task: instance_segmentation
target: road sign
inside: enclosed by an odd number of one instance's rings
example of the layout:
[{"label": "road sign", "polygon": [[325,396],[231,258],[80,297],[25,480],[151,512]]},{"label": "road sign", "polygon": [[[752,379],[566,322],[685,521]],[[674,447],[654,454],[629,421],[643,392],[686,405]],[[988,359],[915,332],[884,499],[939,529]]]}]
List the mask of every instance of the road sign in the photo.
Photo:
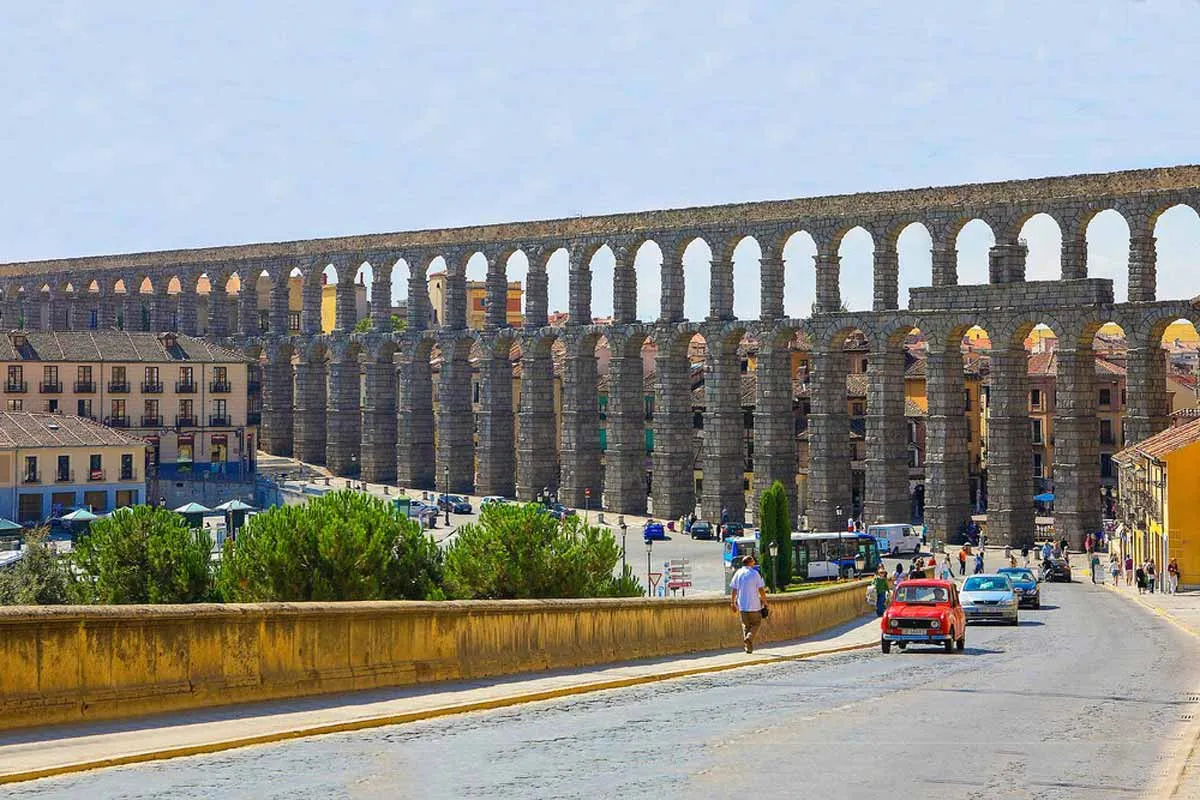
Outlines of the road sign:
[{"label": "road sign", "polygon": [[648,576],[650,580],[650,588],[652,592],[657,586],[659,581],[662,577],[662,573],[656,572],[649,572]]}]

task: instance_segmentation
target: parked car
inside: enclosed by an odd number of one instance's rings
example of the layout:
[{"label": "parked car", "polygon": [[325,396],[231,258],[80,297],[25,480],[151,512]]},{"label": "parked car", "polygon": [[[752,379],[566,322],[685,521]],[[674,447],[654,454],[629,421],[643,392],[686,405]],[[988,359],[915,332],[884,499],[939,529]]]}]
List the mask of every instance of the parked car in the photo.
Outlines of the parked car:
[{"label": "parked car", "polygon": [[746,534],[747,527],[743,523],[729,522],[721,525],[721,537],[725,539],[742,536]]},{"label": "parked car", "polygon": [[1032,570],[1026,567],[1006,567],[998,570],[998,574],[1006,575],[1012,580],[1018,599],[1018,606],[1028,606],[1034,609],[1040,609],[1040,586],[1037,578]]},{"label": "parked car", "polygon": [[714,532],[713,527],[709,522],[702,520],[696,520],[691,524],[689,533],[692,539],[710,539],[714,538]]},{"label": "parked car", "polygon": [[444,511],[448,508],[452,513],[467,514],[472,513],[473,508],[470,502],[464,497],[456,495],[451,495],[443,494],[438,497],[438,508]]},{"label": "parked car", "polygon": [[646,541],[657,539],[665,541],[666,537],[665,529],[662,523],[653,519],[649,519],[643,526],[643,536]]},{"label": "parked car", "polygon": [[1017,625],[1019,621],[1018,612],[1018,600],[1013,582],[1007,575],[995,574],[981,574],[969,576],[964,582],[961,593],[961,600],[968,621],[1001,621],[1011,625]]},{"label": "parked car", "polygon": [[910,644],[931,644],[943,646],[946,652],[965,650],[965,635],[967,621],[955,582],[929,579],[909,579],[897,586],[892,599],[881,620],[881,648],[883,653],[889,653],[894,642],[903,650]]},{"label": "parked car", "polygon": [[557,520],[564,520],[568,517],[576,515],[576,511],[567,507],[560,503],[554,502],[548,506],[549,513]]},{"label": "parked car", "polygon": [[502,496],[484,496],[480,502],[481,508],[493,505],[504,505],[508,503],[508,499]]},{"label": "parked car", "polygon": [[869,526],[867,532],[879,542],[881,552],[889,553],[894,556],[905,554],[916,555],[920,550],[922,542],[922,534],[910,524],[904,523],[874,524]]},{"label": "parked car", "polygon": [[409,517],[420,521],[425,528],[436,528],[439,516],[439,510],[434,506],[419,500],[413,500],[409,507]]},{"label": "parked car", "polygon": [[1066,559],[1059,557],[1052,557],[1044,562],[1042,566],[1042,580],[1048,582],[1072,582],[1073,578],[1071,565]]}]

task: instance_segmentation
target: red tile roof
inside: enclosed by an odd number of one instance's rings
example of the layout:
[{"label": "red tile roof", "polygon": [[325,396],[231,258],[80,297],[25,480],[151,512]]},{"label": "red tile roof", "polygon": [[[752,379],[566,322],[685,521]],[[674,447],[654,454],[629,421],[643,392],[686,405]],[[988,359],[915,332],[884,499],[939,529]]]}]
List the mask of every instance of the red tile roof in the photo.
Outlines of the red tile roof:
[{"label": "red tile roof", "polygon": [[1136,454],[1155,459],[1160,459],[1182,448],[1200,441],[1200,418],[1186,424],[1170,428],[1126,448],[1114,455],[1112,459],[1124,462],[1131,460]]}]

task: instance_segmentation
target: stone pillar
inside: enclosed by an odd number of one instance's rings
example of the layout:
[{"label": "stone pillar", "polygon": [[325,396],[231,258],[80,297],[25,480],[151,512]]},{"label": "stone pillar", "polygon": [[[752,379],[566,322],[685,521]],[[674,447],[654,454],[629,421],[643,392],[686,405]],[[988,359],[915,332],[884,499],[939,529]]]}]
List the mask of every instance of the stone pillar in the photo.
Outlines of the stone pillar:
[{"label": "stone pillar", "polygon": [[408,342],[400,351],[398,403],[397,410],[397,481],[400,486],[411,488],[434,489],[434,422],[431,372],[428,351],[416,342]]},{"label": "stone pillar", "polygon": [[[471,399],[472,377],[468,356],[470,343],[470,339],[444,342],[442,350],[443,355],[438,390],[436,453],[437,471],[435,478],[438,487],[457,493],[472,493],[474,486],[474,420]],[[445,485],[448,467],[448,487]]]},{"label": "stone pillar", "polygon": [[868,524],[879,522],[892,523],[911,521],[912,515],[909,486],[908,447],[908,426],[905,414],[905,354],[903,348],[882,341],[871,353],[868,365],[868,389],[866,427],[866,490],[864,500],[863,521]]},{"label": "stone pillar", "polygon": [[515,493],[516,455],[513,403],[513,370],[509,355],[509,344],[506,338],[499,346],[502,352],[496,352],[494,344],[485,350],[479,365],[480,395],[476,421],[478,436],[476,483],[478,494],[513,497]]},{"label": "stone pillar", "polygon": [[840,256],[835,252],[818,253],[814,258],[816,271],[816,283],[815,287],[816,299],[814,313],[829,313],[839,311],[841,307],[840,290]]},{"label": "stone pillar", "polygon": [[362,416],[362,456],[361,473],[363,480],[373,483],[393,484],[397,477],[397,386],[396,367],[389,356],[383,361],[368,361],[365,365],[365,403]]},{"label": "stone pillar", "polygon": [[1124,446],[1133,445],[1169,427],[1170,398],[1166,388],[1166,356],[1159,341],[1139,341],[1130,336],[1127,354],[1126,401],[1122,423]]},{"label": "stone pillar", "polygon": [[526,327],[539,328],[548,324],[548,279],[544,262],[539,265],[531,255],[526,281],[525,322]]},{"label": "stone pillar", "polygon": [[744,425],[741,404],[741,371],[736,346],[719,342],[714,335],[709,346],[705,368],[705,405],[703,439],[703,483],[700,501],[702,518],[719,522],[725,509],[729,522],[743,522],[745,518],[745,493],[743,488],[745,465]]},{"label": "stone pillar", "polygon": [[444,327],[450,330],[462,330],[466,328],[466,318],[467,305],[465,277],[462,271],[463,267],[460,263],[455,270],[448,269],[445,284],[445,317],[442,322]]},{"label": "stone pillar", "polygon": [[326,411],[327,403],[326,364],[322,361],[307,361],[302,359],[295,367],[295,407],[293,415],[294,427],[294,457],[306,463],[324,464],[326,457]]},{"label": "stone pillar", "polygon": [[817,531],[845,530],[846,519],[852,512],[852,459],[846,385],[848,369],[847,358],[839,343],[836,349],[812,352],[813,369],[810,382],[811,411],[808,417],[810,464],[808,477],[810,520]]},{"label": "stone pillar", "polygon": [[565,361],[562,380],[561,481],[560,501],[572,507],[585,507],[585,489],[591,492],[590,506],[594,508],[600,507],[603,478],[599,437],[600,428],[597,386],[597,366],[594,351],[588,344],[592,341],[589,336],[582,345],[584,352],[572,353]]},{"label": "stone pillar", "polygon": [[718,259],[714,258],[710,265],[710,305],[709,320],[734,320],[733,308],[734,296],[733,271],[733,260]]},{"label": "stone pillar", "polygon": [[238,297],[238,333],[245,337],[254,337],[260,334],[260,328],[257,290],[248,281],[244,281],[240,287]]},{"label": "stone pillar", "polygon": [[634,264],[635,252],[625,246],[617,246],[615,252],[613,305],[614,311],[614,320],[616,324],[628,324],[637,322],[637,278]]},{"label": "stone pillar", "polygon": [[1034,489],[1032,471],[1032,438],[1029,408],[1028,355],[1022,343],[1012,346],[994,346],[991,352],[987,450],[988,538],[992,543],[1018,545],[1032,541],[1034,530]]},{"label": "stone pillar", "polygon": [[501,261],[495,254],[490,254],[488,258],[488,269],[486,277],[486,293],[485,326],[491,329],[507,327],[507,277],[505,269],[505,262]]},{"label": "stone pillar", "polygon": [[646,510],[647,487],[645,478],[646,470],[645,396],[643,366],[639,347],[635,349],[628,344],[610,340],[612,355],[609,365],[609,390],[606,416],[607,444],[604,469],[605,482],[604,507],[616,513],[643,515]]},{"label": "stone pillar", "polygon": [[661,296],[659,321],[669,323],[679,322],[685,320],[684,311],[685,288],[681,249],[665,244],[662,247],[663,260],[661,268]]},{"label": "stone pillar", "polygon": [[294,380],[290,350],[284,354],[270,353],[263,375],[263,411],[260,438],[264,450],[278,456],[292,457],[293,453],[294,423],[293,419],[294,397]]},{"label": "stone pillar", "polygon": [[1153,234],[1153,222],[1149,223],[1144,229],[1134,233],[1136,223],[1130,221],[1131,232],[1129,250],[1128,302],[1153,302],[1156,298],[1156,239]]},{"label": "stone pillar", "polygon": [[556,423],[554,403],[553,365],[548,343],[529,342],[523,351],[522,358],[518,421],[520,434],[517,443],[517,498],[523,501],[533,501],[544,489],[557,490],[559,475],[556,441]]},{"label": "stone pillar", "polygon": [[1100,530],[1100,505],[1099,423],[1096,414],[1095,360],[1091,349],[1066,350],[1059,348],[1056,353],[1057,367],[1055,392],[1056,402],[1054,421],[1054,512],[1056,535],[1068,538],[1072,549],[1083,550],[1085,534]]},{"label": "stone pillar", "polygon": [[408,331],[415,333],[429,329],[431,321],[431,306],[429,298],[427,280],[425,274],[414,271],[409,277],[409,290],[407,316],[407,327]]},{"label": "stone pillar", "polygon": [[962,355],[958,343],[937,342],[931,335],[926,366],[926,389],[928,404],[926,435],[925,494],[925,522],[930,537],[944,542],[964,528],[970,518],[969,430],[965,407],[965,387]]},{"label": "stone pillar", "polygon": [[207,333],[208,337],[220,338],[229,336],[230,330],[229,296],[224,289],[214,286],[208,296],[208,320]]},{"label": "stone pillar", "polygon": [[590,262],[584,259],[585,251],[579,248],[572,248],[570,252],[568,282],[568,324],[575,325],[590,325],[592,321],[591,305],[592,293]]},{"label": "stone pillar", "polygon": [[1028,247],[1018,241],[998,242],[989,250],[989,282],[993,284],[1018,283],[1024,282]]},{"label": "stone pillar", "polygon": [[755,500],[754,519],[759,520],[758,505],[763,493],[777,480],[784,486],[788,496],[790,518],[794,526],[799,516],[800,508],[797,487],[797,458],[794,403],[791,369],[791,351],[787,342],[764,342],[760,344],[756,374],[756,397],[753,418],[754,465],[753,482]]},{"label": "stone pillar", "polygon": [[15,297],[15,294],[6,292],[4,299],[0,305],[0,323],[6,329],[19,329],[22,317],[20,303]]},{"label": "stone pillar", "polygon": [[352,265],[346,264],[335,289],[335,315],[334,332],[351,333],[357,324],[356,293]]},{"label": "stone pillar", "polygon": [[953,243],[942,243],[935,241],[931,251],[931,278],[933,287],[945,287],[958,285],[957,266],[957,251]]},{"label": "stone pillar", "polygon": [[326,465],[336,475],[355,476],[360,473],[360,450],[362,443],[361,386],[361,370],[357,358],[351,354],[340,354],[329,364],[329,401],[326,416]]},{"label": "stone pillar", "polygon": [[784,305],[783,301],[784,287],[784,261],[782,257],[764,255],[760,260],[761,301],[760,317],[764,322],[784,318]]},{"label": "stone pillar", "polygon": [[69,296],[65,292],[52,298],[49,302],[48,306],[49,330],[60,331],[64,331],[69,329]]},{"label": "stone pillar", "polygon": [[1063,280],[1078,279],[1083,279],[1087,277],[1087,249],[1086,228],[1075,223],[1063,228],[1060,254],[1061,264],[1061,275]]},{"label": "stone pillar", "polygon": [[668,341],[659,344],[656,359],[652,493],[654,515],[666,519],[675,519],[694,512],[696,503],[694,474],[697,441],[693,428],[690,370],[686,342]]},{"label": "stone pillar", "polygon": [[375,274],[371,286],[371,297],[369,307],[372,331],[380,332],[392,332],[391,315],[391,283],[390,276]]},{"label": "stone pillar", "polygon": [[290,334],[288,322],[289,314],[289,291],[288,282],[286,276],[277,280],[272,286],[270,292],[270,306],[268,323],[269,333],[276,336],[286,336]]},{"label": "stone pillar", "polygon": [[198,316],[198,296],[193,288],[184,287],[177,296],[179,307],[179,324],[180,332],[192,336],[197,336],[201,333]]},{"label": "stone pillar", "polygon": [[893,310],[899,308],[898,297],[899,290],[898,279],[899,264],[895,241],[881,238],[876,242],[873,260],[873,311]]},{"label": "stone pillar", "polygon": [[111,330],[116,328],[118,310],[118,296],[112,293],[106,294],[101,293],[97,298],[97,328],[100,330]]},{"label": "stone pillar", "polygon": [[[156,332],[171,330],[171,319],[173,307],[175,303],[175,297],[167,292],[164,283],[163,288],[155,290],[153,295],[149,295],[149,330]],[[209,334],[212,335],[213,326],[210,321]],[[215,304],[210,301],[210,311]]]},{"label": "stone pillar", "polygon": [[307,335],[315,335],[321,333],[322,328],[321,315],[321,306],[322,286],[320,282],[321,272],[314,272],[313,274],[305,275],[302,287],[302,305],[300,327],[300,333]]}]

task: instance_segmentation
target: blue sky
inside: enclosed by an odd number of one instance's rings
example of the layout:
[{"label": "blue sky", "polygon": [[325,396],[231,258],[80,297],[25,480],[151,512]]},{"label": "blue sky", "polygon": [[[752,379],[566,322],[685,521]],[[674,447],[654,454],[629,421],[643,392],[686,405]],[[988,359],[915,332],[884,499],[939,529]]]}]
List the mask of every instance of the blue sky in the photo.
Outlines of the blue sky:
[{"label": "blue sky", "polygon": [[[0,137],[5,191],[0,199],[0,261],[302,238],[1199,162],[1200,78],[1195,52],[1200,11],[1198,0],[1055,0],[1051,3],[955,2],[756,3],[694,2],[527,3],[389,2],[48,2],[8,4],[0,39],[8,67],[0,73],[6,123]],[[1160,224],[1160,297],[1196,296],[1200,222],[1191,211],[1176,208]],[[1096,274],[1114,278],[1123,299],[1126,240],[1123,222],[1105,215],[1089,231]],[[843,249],[843,294],[851,309],[870,306],[870,242],[849,239]],[[804,314],[812,300],[812,268],[803,241],[788,247],[787,311]],[[1030,278],[1057,275],[1056,228],[1030,223]],[[928,244],[917,231],[901,241],[902,285],[928,282]],[[964,283],[986,275],[987,230],[966,230],[959,244]],[[753,246],[738,252],[736,307],[744,316],[758,313]],[[703,248],[686,260],[689,317],[702,317],[708,298]],[[639,310],[648,318],[658,306],[653,264],[639,263]],[[595,265],[594,312],[611,310],[611,264]],[[551,265],[551,305],[565,308],[566,271]]]}]

